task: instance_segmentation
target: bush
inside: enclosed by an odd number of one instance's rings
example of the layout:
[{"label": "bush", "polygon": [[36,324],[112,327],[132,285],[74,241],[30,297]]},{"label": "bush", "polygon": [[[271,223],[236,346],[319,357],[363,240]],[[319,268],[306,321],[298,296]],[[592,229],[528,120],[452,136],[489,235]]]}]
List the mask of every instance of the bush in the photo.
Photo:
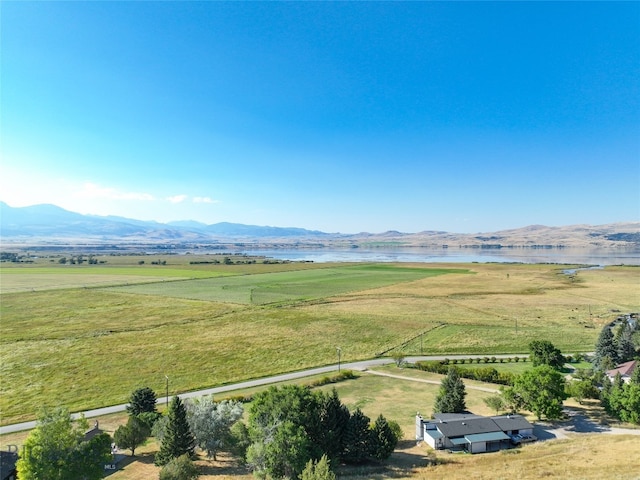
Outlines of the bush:
[{"label": "bush", "polygon": [[160,472],[159,479],[162,480],[192,480],[197,479],[199,475],[197,467],[195,465],[187,454],[183,454],[183,455],[172,460],[165,465]]}]

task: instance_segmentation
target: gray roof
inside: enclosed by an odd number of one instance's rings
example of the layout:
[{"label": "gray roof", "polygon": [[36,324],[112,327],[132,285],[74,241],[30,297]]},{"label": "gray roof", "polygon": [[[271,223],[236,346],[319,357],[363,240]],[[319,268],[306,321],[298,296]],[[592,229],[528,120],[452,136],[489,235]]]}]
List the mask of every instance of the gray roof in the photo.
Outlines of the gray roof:
[{"label": "gray roof", "polygon": [[484,417],[476,417],[459,420],[435,422],[436,428],[446,436],[450,438],[468,435],[501,431],[500,427],[490,418]]},{"label": "gray roof", "polygon": [[468,435],[465,437],[468,441],[470,443],[505,440],[509,440],[511,438],[502,432],[491,432],[487,433]]},{"label": "gray roof", "polygon": [[432,416],[437,420],[448,421],[463,420],[473,418],[484,418],[484,417],[470,413],[436,413]]},{"label": "gray roof", "polygon": [[505,416],[499,416],[491,417],[498,426],[502,431],[510,431],[515,430],[530,429],[534,426],[529,422],[521,415],[507,415]]}]

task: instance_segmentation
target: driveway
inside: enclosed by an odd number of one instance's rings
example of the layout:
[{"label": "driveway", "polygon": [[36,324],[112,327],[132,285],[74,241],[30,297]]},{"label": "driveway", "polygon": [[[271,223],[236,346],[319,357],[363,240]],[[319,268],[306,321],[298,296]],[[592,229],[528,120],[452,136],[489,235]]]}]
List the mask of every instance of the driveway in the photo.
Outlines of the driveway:
[{"label": "driveway", "polygon": [[566,422],[549,423],[545,422],[535,422],[534,427],[534,434],[541,440],[559,439],[568,438],[571,434],[592,433],[640,435],[640,429],[630,429],[615,427],[598,423],[589,418],[584,414],[576,410],[569,408],[563,410],[568,419]]}]

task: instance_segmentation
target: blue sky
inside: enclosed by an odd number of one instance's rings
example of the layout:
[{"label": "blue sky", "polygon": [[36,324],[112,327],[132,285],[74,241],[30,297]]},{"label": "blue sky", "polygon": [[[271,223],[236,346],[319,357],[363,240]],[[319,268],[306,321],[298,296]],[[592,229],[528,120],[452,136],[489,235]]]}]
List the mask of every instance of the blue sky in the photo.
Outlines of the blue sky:
[{"label": "blue sky", "polygon": [[444,230],[454,232],[486,232],[535,224],[556,225],[640,221],[640,3],[550,2],[53,2],[3,1],[1,7],[1,126],[0,199],[14,207],[50,202],[76,212],[162,221],[189,220],[301,227],[332,232]]}]

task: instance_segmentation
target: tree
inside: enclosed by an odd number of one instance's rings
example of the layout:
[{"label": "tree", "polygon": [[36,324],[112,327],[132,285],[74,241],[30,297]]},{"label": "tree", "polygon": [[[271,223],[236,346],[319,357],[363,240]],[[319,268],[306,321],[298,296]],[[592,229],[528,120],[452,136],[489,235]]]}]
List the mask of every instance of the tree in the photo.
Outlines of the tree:
[{"label": "tree", "polygon": [[502,396],[496,394],[485,398],[483,400],[486,405],[493,410],[495,410],[497,415],[501,409],[505,408],[505,402]]},{"label": "tree", "polygon": [[185,454],[192,456],[195,448],[195,440],[189,426],[187,419],[186,409],[178,396],[174,396],[168,408],[166,430],[159,451],[156,455],[155,460],[156,465],[165,465],[173,459]]},{"label": "tree", "polygon": [[340,400],[336,389],[334,387],[330,395],[325,396],[321,406],[320,417],[320,434],[319,445],[321,449],[331,460],[335,460],[339,458],[344,447],[344,436],[350,416],[349,410]]},{"label": "tree", "polygon": [[271,387],[255,396],[250,410],[248,429],[252,443],[247,450],[247,462],[258,477],[278,477],[287,476],[291,478],[300,474],[308,460],[319,458],[322,453],[319,446],[320,440],[320,413],[322,398],[319,394],[314,394],[309,388],[296,385],[289,385],[282,387]]},{"label": "tree", "polygon": [[368,457],[370,453],[370,430],[369,428],[370,420],[358,407],[351,415],[346,429],[344,441],[344,449],[342,459],[347,463],[358,464],[364,462]]},{"label": "tree", "polygon": [[84,432],[87,428],[86,421],[74,425],[67,409],[58,408],[51,410],[45,409],[39,414],[36,428],[29,435],[25,441],[23,450],[17,463],[18,477],[22,480],[87,480],[102,479],[104,472],[104,464],[111,460],[111,439],[106,433],[102,433],[84,442]]},{"label": "tree", "polygon": [[611,328],[609,326],[605,326],[602,330],[597,341],[594,356],[594,367],[606,371],[606,367],[617,364],[618,358],[617,348]]},{"label": "tree", "polygon": [[326,454],[324,455],[316,462],[309,460],[300,476],[300,480],[336,480],[336,475],[330,470],[330,462]]},{"label": "tree", "polygon": [[635,346],[632,337],[632,330],[629,328],[624,328],[618,339],[617,346],[617,352],[618,362],[622,363],[630,361],[634,358],[635,354]]},{"label": "tree", "polygon": [[548,365],[541,365],[525,372],[517,377],[514,383],[513,390],[521,398],[525,408],[537,415],[538,419],[545,417],[549,419],[559,418],[562,413],[562,402],[566,398],[565,387],[565,380],[562,374]]},{"label": "tree", "polygon": [[136,390],[132,393],[127,406],[127,412],[131,415],[138,415],[144,412],[156,412],[156,393],[148,387],[144,387]]},{"label": "tree", "polygon": [[565,363],[565,359],[560,350],[550,342],[545,340],[534,340],[529,345],[529,349],[531,353],[532,362],[534,367],[542,365],[548,365],[556,369],[561,369]]},{"label": "tree", "polygon": [[241,418],[243,414],[243,408],[241,403],[236,401],[224,401],[215,403],[212,396],[204,396],[186,405],[188,421],[195,438],[197,444],[201,449],[205,450],[210,458],[216,459],[216,454],[229,440],[231,426]]},{"label": "tree", "polygon": [[235,422],[230,429],[229,446],[230,452],[242,461],[245,461],[247,450],[251,442],[248,430],[246,426],[242,421]]},{"label": "tree", "polygon": [[435,413],[460,413],[466,411],[466,405],[465,400],[466,392],[464,384],[459,376],[458,371],[455,367],[450,367],[446,376],[442,380],[440,389],[435,401],[434,410]]},{"label": "tree", "polygon": [[585,398],[599,398],[599,392],[597,388],[590,379],[583,379],[581,380],[576,380],[570,381],[567,385],[567,394],[577,400],[579,404],[582,404]]},{"label": "tree", "polygon": [[386,460],[393,452],[398,442],[398,438],[384,416],[381,413],[376,420],[370,435],[370,453],[372,457],[378,460]]},{"label": "tree", "polygon": [[159,477],[160,480],[193,480],[198,478],[199,474],[196,466],[187,453],[171,460],[164,466],[160,472]]},{"label": "tree", "polygon": [[131,456],[135,456],[135,450],[138,446],[142,445],[150,434],[150,429],[147,423],[135,415],[129,416],[129,417],[126,425],[121,425],[114,433],[114,440],[118,447],[131,450]]}]

